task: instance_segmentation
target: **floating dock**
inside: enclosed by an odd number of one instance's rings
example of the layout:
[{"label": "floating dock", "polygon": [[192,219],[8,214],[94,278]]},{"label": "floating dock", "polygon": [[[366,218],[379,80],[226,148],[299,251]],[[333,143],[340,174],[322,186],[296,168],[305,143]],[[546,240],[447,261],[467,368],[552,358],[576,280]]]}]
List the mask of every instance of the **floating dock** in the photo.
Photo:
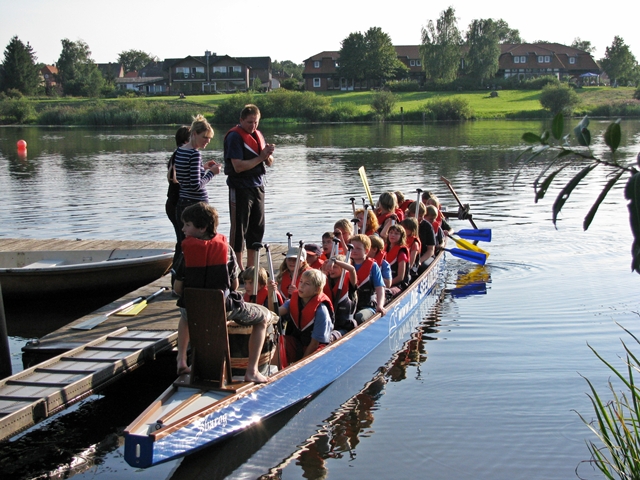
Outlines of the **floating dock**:
[{"label": "floating dock", "polygon": [[[170,277],[166,276],[129,294],[30,343],[23,348],[24,355],[45,360],[5,379],[0,380],[0,441],[5,440],[92,394],[148,361],[154,360],[158,354],[172,350],[177,342],[177,327],[179,316],[175,298],[170,291]],[[0,239],[0,251],[33,250],[76,250],[127,248],[173,248],[172,242],[111,241],[103,240],[40,240]],[[151,301],[148,306],[135,316],[111,315],[90,330],[79,330],[74,327],[102,315],[139,296],[147,297],[163,287],[168,289]],[[271,252],[274,257],[274,268],[278,268],[281,262],[281,253],[286,251],[286,245],[274,245]],[[262,254],[261,265],[266,266],[266,256]]]}]

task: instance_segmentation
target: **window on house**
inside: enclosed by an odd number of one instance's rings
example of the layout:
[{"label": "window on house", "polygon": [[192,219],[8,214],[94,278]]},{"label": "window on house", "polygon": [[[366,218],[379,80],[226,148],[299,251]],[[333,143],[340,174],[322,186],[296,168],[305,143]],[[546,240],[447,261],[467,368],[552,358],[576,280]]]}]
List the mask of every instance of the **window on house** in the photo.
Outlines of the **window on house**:
[{"label": "window on house", "polygon": [[421,62],[420,60],[416,60],[416,66],[421,66]]},{"label": "window on house", "polygon": [[520,56],[520,63],[526,63],[526,56]]},{"label": "window on house", "polygon": [[321,79],[319,78],[313,78],[313,87],[315,88],[319,88],[321,85]]},{"label": "window on house", "polygon": [[549,56],[545,56],[544,58],[544,62],[546,63],[550,63],[551,59],[551,57]]},{"label": "window on house", "polygon": [[538,56],[538,63],[543,63],[544,61],[544,56]]},{"label": "window on house", "polygon": [[338,68],[339,68],[339,63],[337,60],[335,63],[335,67]]},{"label": "window on house", "polygon": [[[314,61],[314,65],[313,63],[314,68],[320,68],[320,61]],[[314,80],[315,82],[315,79]]]},{"label": "window on house", "polygon": [[416,61],[414,60],[410,60],[410,66],[416,66]]},{"label": "window on house", "polygon": [[242,71],[242,67],[240,66],[235,66],[231,67],[228,68],[233,69],[230,71],[236,72],[240,72]]},{"label": "window on house", "polygon": [[514,59],[514,63],[520,63],[520,58],[519,56],[515,56]]},{"label": "window on house", "polygon": [[213,72],[216,73],[226,73],[227,71],[227,67],[225,66],[214,66],[213,68]]},{"label": "window on house", "polygon": [[576,58],[574,57],[569,57],[569,63],[571,64],[575,64],[576,62]]}]

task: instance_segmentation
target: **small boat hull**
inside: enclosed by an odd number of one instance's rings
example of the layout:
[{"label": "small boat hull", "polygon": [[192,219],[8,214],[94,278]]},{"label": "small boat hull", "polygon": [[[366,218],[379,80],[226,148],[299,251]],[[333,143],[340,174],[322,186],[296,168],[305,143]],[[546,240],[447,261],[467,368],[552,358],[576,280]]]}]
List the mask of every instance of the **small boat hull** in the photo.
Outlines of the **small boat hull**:
[{"label": "small boat hull", "polygon": [[[406,322],[434,288],[445,254],[441,253],[426,272],[389,305],[388,313],[382,317],[377,316],[322,350],[273,375],[269,383],[250,387],[233,394],[225,394],[218,391],[200,391],[196,388],[174,384],[153,404],[134,421],[125,431],[125,459],[131,466],[144,468],[180,457],[236,434],[250,426],[302,401],[330,384],[361,360]],[[174,407],[197,397],[197,401],[174,417],[163,423],[156,423],[158,418],[167,418]]]},{"label": "small boat hull", "polygon": [[71,293],[75,295],[112,289],[133,290],[149,283],[159,278],[167,272],[172,263],[173,251],[160,249],[133,249],[127,250],[46,251],[18,252],[0,252],[0,282],[4,299],[12,299],[48,295],[67,295]]}]

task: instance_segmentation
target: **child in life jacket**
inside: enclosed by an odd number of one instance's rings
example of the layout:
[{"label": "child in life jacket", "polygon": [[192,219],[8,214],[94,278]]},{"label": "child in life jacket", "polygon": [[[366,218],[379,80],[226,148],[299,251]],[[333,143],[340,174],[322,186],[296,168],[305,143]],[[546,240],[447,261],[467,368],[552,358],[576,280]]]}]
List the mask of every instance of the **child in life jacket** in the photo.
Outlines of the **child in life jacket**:
[{"label": "child in life jacket", "polygon": [[398,209],[402,212],[403,216],[407,216],[404,213],[412,201],[411,199],[406,199],[404,195],[401,191],[398,191],[394,192],[396,196],[398,204]]},{"label": "child in life jacket", "polygon": [[441,224],[441,219],[439,219],[439,213],[437,209],[434,205],[427,205],[426,209],[425,220],[432,225],[436,238],[436,245],[440,247],[444,247],[446,243],[446,238],[442,229]]},{"label": "child in life jacket", "polygon": [[284,338],[286,347],[287,360],[289,364],[299,360],[324,347],[331,341],[331,332],[333,328],[333,308],[330,298],[322,292],[327,278],[320,270],[310,269],[302,273],[298,287],[279,310],[280,315],[287,318]]},{"label": "child in life jacket", "polygon": [[334,229],[333,233],[335,238],[339,239],[339,253],[346,254],[347,250],[347,243],[353,234],[353,225],[349,220],[345,219],[339,219],[334,225]]},{"label": "child in life jacket", "polygon": [[[329,259],[323,266],[323,271],[327,277],[327,281],[324,287],[324,292],[331,300],[334,307],[335,317],[334,331],[331,336],[335,339],[340,337],[357,326],[354,317],[357,304],[356,283],[356,271],[352,264],[345,262],[346,257],[340,254],[333,258]],[[340,288],[340,283],[343,273],[344,270],[344,277],[342,280],[342,288]]]},{"label": "child in life jacket", "polygon": [[363,232],[362,230],[364,215],[364,209],[357,209],[356,212],[356,217],[359,222],[358,227],[359,229],[359,233],[362,233],[368,236],[372,235],[376,232],[379,227],[375,213],[373,210],[367,209],[367,214],[366,231]]},{"label": "child in life jacket", "polygon": [[[433,259],[435,254],[436,238],[432,225],[424,218],[426,213],[426,206],[420,201],[418,208],[418,236],[421,246],[420,255],[418,259],[418,274],[421,274],[426,269]],[[406,211],[411,218],[415,217],[416,206],[416,202],[413,202]]]},{"label": "child in life jacket", "polygon": [[386,288],[391,286],[392,275],[391,268],[385,257],[386,253],[384,248],[385,244],[381,237],[376,234],[369,236],[371,247],[367,255],[369,258],[373,258],[380,268],[382,277]]},{"label": "child in life jacket", "polygon": [[384,240],[386,240],[388,229],[394,223],[398,221],[398,217],[396,211],[398,207],[395,193],[391,192],[385,192],[379,196],[376,212],[379,225],[377,232]]},{"label": "child in life jacket", "polygon": [[386,258],[391,267],[392,273],[392,281],[389,289],[392,296],[397,295],[408,286],[409,274],[409,251],[406,245],[406,232],[401,225],[397,224],[390,227],[388,233],[388,237],[385,250],[386,252]]},{"label": "child in life jacket", "polygon": [[318,245],[310,243],[304,245],[305,250],[307,259],[307,264],[312,268],[317,269],[321,269],[324,262],[324,260],[320,258],[323,252]]},{"label": "child in life jacket", "polygon": [[276,276],[276,280],[278,284],[278,289],[284,299],[290,298],[293,291],[295,291],[300,280],[302,273],[310,268],[306,261],[306,251],[303,249],[300,256],[300,261],[296,284],[297,285],[292,285],[292,279],[297,261],[299,248],[297,247],[291,247],[287,252],[285,258],[280,267],[279,272]]},{"label": "child in life jacket", "polygon": [[333,240],[334,236],[333,232],[326,231],[322,236],[322,254],[320,257],[324,262],[331,257],[333,246]]},{"label": "child in life jacket", "polygon": [[387,312],[384,307],[385,299],[385,287],[379,267],[373,259],[366,257],[371,247],[370,239],[365,235],[360,234],[352,237],[350,242],[353,246],[350,259],[356,271],[357,297],[357,302],[356,313],[354,317],[358,325],[364,322],[373,316],[378,312],[383,315]]},{"label": "child in life jacket", "polygon": [[414,218],[410,217],[404,219],[401,223],[407,233],[406,244],[409,251],[409,264],[410,272],[413,271],[417,274],[417,266],[421,248],[421,244],[418,235],[418,221]]},{"label": "child in life jacket", "polygon": [[[448,233],[452,234],[454,230],[448,223],[445,216],[438,198],[436,195],[430,192],[424,192],[422,195],[423,200],[422,200],[426,207],[427,206],[432,205],[436,208],[438,213],[436,218],[432,224],[434,228],[434,232],[437,234],[440,227],[443,233],[449,232]],[[444,237],[444,243],[446,243],[446,237]]]},{"label": "child in life jacket", "polygon": [[[273,311],[273,298],[270,294],[267,281],[268,279],[267,273],[264,268],[260,267],[258,271],[258,286],[256,298],[252,302],[261,305]],[[255,270],[254,266],[246,268],[242,273],[241,276],[244,280],[245,293],[243,297],[245,302],[251,302]],[[281,306],[284,302],[283,298],[279,291],[276,290],[277,302],[277,307]]]}]

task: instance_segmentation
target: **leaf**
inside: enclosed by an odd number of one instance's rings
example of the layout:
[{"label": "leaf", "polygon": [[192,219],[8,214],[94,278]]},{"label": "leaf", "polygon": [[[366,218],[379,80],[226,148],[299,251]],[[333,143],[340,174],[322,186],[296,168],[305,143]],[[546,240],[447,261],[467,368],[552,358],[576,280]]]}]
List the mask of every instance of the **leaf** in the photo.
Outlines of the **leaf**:
[{"label": "leaf", "polygon": [[621,139],[621,135],[620,118],[617,121],[610,124],[607,128],[605,132],[604,137],[605,142],[612,152],[616,151],[620,144]]},{"label": "leaf", "polygon": [[527,143],[541,143],[541,137],[531,132],[527,132],[522,135],[522,140]]},{"label": "leaf", "polygon": [[585,218],[583,224],[583,229],[586,231],[590,225],[600,205],[605,198],[608,193],[611,189],[625,172],[621,171],[611,179],[605,186],[591,208]]},{"label": "leaf", "polygon": [[562,134],[564,129],[564,118],[562,113],[558,113],[553,120],[552,127],[552,131],[553,135],[556,140],[560,140],[562,138]]},{"label": "leaf", "polygon": [[595,163],[584,168],[572,179],[568,182],[559,194],[554,203],[553,207],[553,211],[552,220],[555,227],[556,224],[557,216],[560,211],[572,192],[582,179],[586,177],[587,174],[595,168],[599,164]]},{"label": "leaf", "polygon": [[541,143],[542,143],[546,144],[548,139],[549,139],[550,134],[549,130],[545,130],[541,136]]},{"label": "leaf", "polygon": [[514,185],[521,172],[525,165],[529,162],[534,158],[550,148],[547,144],[546,146],[536,147],[535,151],[533,147],[528,147],[523,154],[528,151],[534,151],[533,155],[526,159],[524,163],[518,170],[515,175],[513,180],[512,185]]},{"label": "leaf", "polygon": [[[558,160],[566,156],[574,154],[573,151],[562,148],[556,157],[545,167],[543,169],[535,180],[533,185],[537,195],[538,185],[541,179],[546,173],[550,169],[558,162]],[[537,204],[537,199],[536,202]]]},{"label": "leaf", "polygon": [[574,133],[578,142],[582,146],[589,146],[591,141],[591,136],[589,131],[587,128],[583,128],[579,125],[574,128]]},{"label": "leaf", "polygon": [[543,182],[540,187],[536,195],[535,202],[536,204],[539,200],[543,198],[548,188],[557,174],[564,169],[568,165],[564,165],[555,171],[550,174]]}]

